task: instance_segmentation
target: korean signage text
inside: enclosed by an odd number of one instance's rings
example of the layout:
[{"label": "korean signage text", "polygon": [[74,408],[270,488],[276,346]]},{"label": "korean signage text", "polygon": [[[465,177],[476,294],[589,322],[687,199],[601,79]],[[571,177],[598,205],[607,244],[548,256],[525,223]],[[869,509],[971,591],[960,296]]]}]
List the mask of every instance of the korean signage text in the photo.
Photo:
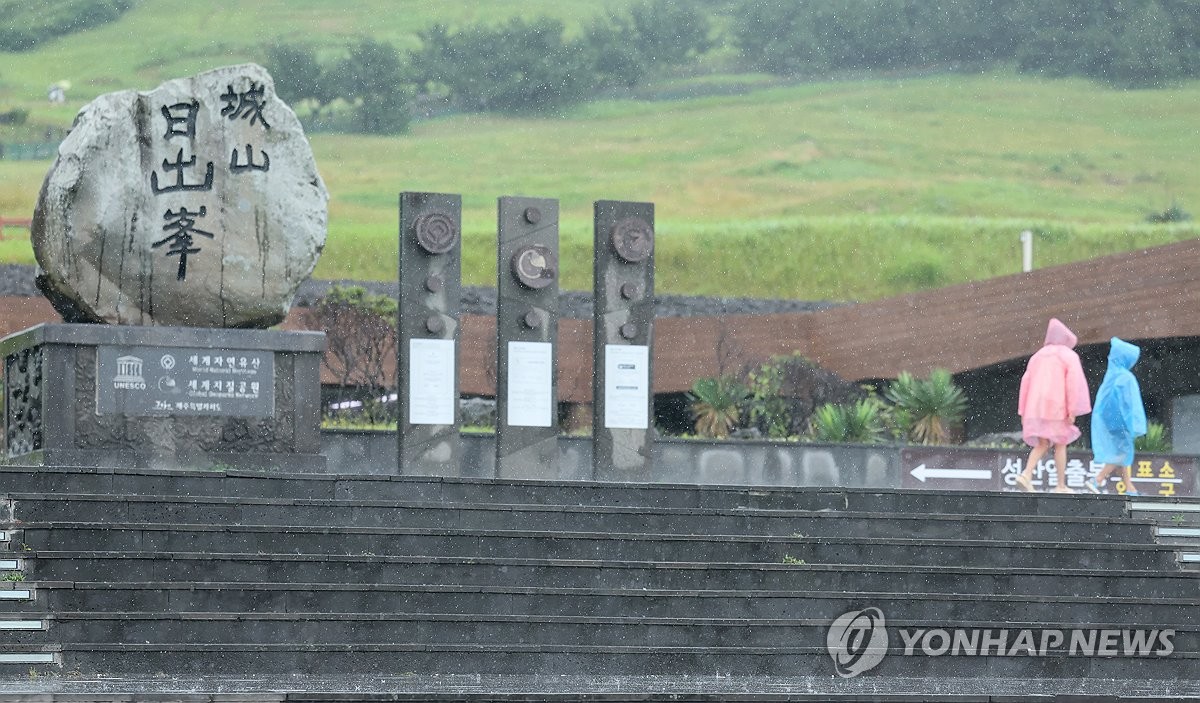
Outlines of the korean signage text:
[{"label": "korean signage text", "polygon": [[133,416],[205,415],[266,417],[274,415],[274,355],[271,351],[156,347],[131,347],[101,346],[97,349],[96,413]]}]

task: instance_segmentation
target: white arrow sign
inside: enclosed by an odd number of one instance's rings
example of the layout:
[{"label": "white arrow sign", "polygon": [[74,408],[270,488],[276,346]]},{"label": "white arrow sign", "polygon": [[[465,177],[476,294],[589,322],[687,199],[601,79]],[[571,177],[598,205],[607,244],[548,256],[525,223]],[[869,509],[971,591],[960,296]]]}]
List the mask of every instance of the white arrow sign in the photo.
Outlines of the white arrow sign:
[{"label": "white arrow sign", "polygon": [[911,475],[923,483],[928,478],[962,479],[981,480],[988,480],[992,478],[992,471],[985,469],[950,469],[928,468],[924,463],[912,470]]}]

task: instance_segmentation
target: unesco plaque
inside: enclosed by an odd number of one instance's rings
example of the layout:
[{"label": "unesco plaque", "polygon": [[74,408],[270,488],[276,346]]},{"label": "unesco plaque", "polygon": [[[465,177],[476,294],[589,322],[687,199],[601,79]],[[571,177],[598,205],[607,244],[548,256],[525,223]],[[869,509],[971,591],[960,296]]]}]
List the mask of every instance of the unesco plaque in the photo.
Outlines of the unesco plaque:
[{"label": "unesco plaque", "polygon": [[274,415],[274,353],[267,350],[129,346],[101,346],[97,347],[96,413],[102,415],[149,416],[197,415],[240,417],[270,417]]}]

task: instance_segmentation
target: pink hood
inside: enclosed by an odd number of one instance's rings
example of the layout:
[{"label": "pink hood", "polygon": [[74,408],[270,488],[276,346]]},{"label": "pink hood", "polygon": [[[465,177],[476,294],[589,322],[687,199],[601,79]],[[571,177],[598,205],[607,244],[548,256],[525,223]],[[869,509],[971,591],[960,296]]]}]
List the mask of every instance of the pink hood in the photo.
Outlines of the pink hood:
[{"label": "pink hood", "polygon": [[1065,324],[1056,318],[1051,318],[1048,324],[1044,345],[1056,344],[1065,346],[1069,348],[1075,348],[1077,341],[1077,336],[1066,327]]},{"label": "pink hood", "polygon": [[1077,337],[1058,319],[1050,319],[1046,335],[1045,345],[1030,358],[1020,389],[1018,412],[1024,418],[1059,421],[1086,414],[1092,409],[1086,380],[1079,358],[1072,348],[1077,343]]}]

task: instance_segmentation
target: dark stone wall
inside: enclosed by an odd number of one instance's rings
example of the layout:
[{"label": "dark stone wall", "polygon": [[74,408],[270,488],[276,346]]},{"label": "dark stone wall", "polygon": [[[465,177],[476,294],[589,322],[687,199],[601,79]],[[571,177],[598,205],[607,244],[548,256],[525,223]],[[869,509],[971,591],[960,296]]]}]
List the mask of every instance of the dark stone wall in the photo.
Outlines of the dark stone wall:
[{"label": "dark stone wall", "polygon": [[[655,295],[655,313],[657,317],[682,317],[698,315],[757,314],[818,311],[839,305],[828,301],[809,301],[778,299],[729,298],[700,296]],[[314,307],[332,284],[361,286],[376,294],[387,295],[394,298],[398,296],[398,284],[394,282],[343,280],[336,281],[309,279],[300,286],[294,304],[300,307]],[[36,267],[11,264],[0,264],[0,296],[42,296],[34,283]],[[461,294],[462,313],[477,315],[495,315],[497,310],[496,289],[488,287],[463,286]],[[592,316],[592,295],[590,291],[561,291],[559,297],[560,317],[591,320]]]}]

